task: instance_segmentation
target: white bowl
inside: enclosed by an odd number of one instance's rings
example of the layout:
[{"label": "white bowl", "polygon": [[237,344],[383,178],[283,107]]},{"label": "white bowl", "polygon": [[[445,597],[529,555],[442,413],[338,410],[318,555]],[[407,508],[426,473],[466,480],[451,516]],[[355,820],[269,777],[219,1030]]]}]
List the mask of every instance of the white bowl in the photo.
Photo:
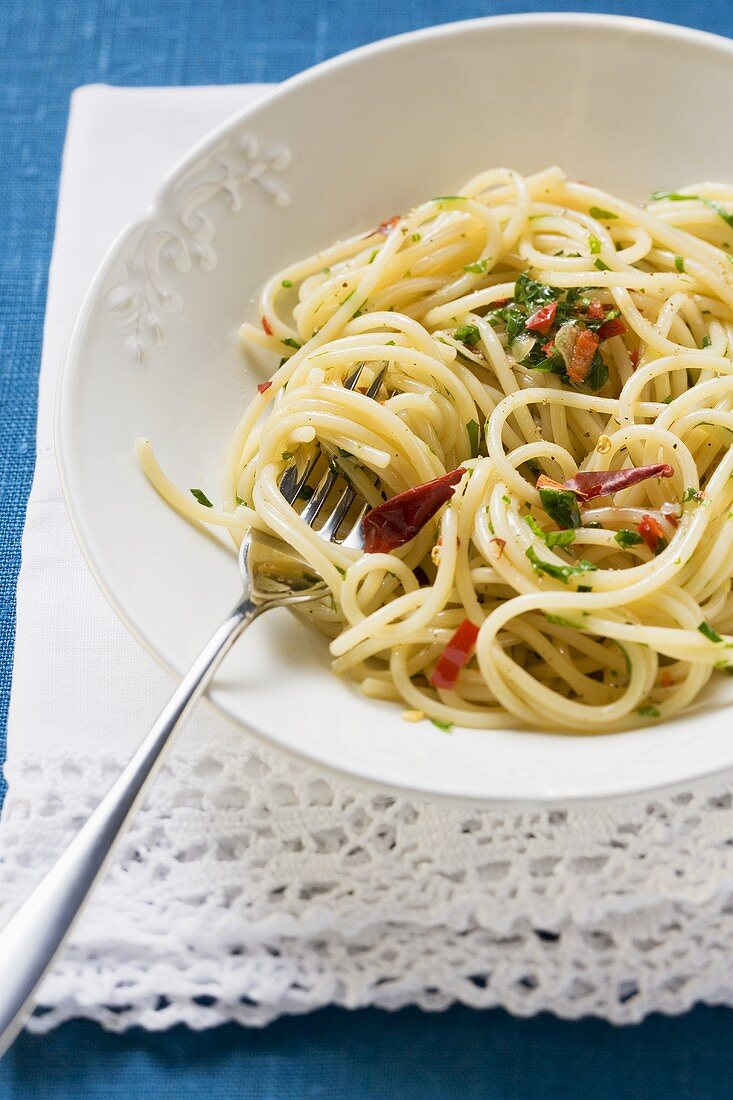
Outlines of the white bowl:
[{"label": "white bowl", "polygon": [[[252,295],[271,272],[341,236],[365,229],[435,193],[448,193],[482,168],[501,164],[529,172],[553,163],[632,199],[704,178],[733,181],[733,143],[721,139],[720,124],[733,113],[733,46],[721,38],[635,19],[573,15],[535,15],[471,21],[402,36],[344,55],[286,82],[266,100],[240,114],[195,148],[160,187],[147,214],[116,243],[90,288],[70,341],[58,405],[58,453],[71,519],[96,579],[127,626],[167,668],[181,674],[238,593],[237,561],[216,541],[194,530],[158,499],[137,466],[131,440],[149,435],[166,470],[182,485],[216,489],[222,455],[243,403],[263,376],[256,364],[244,360],[235,335],[242,318],[253,315]],[[406,724],[397,706],[363,699],[353,686],[329,673],[326,646],[285,610],[260,620],[239,643],[212,692],[213,701],[228,717],[290,751],[362,779],[416,791],[482,801],[560,802],[603,799],[680,783],[733,765],[733,746],[722,687],[676,721],[629,732],[583,739],[525,731],[456,731],[448,737],[428,723]]]}]

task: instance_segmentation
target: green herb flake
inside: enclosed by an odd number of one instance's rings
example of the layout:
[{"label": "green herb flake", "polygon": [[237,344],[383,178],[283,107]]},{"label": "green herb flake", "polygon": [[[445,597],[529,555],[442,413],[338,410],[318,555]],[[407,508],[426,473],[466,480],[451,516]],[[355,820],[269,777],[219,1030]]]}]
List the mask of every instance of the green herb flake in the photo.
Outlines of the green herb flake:
[{"label": "green herb flake", "polygon": [[396,342],[393,340],[391,340],[386,342],[385,346],[396,346]]},{"label": "green herb flake", "polygon": [[369,264],[373,263],[375,259],[379,252],[379,249],[374,249],[372,252],[368,261],[368,265]]},{"label": "green herb flake", "polygon": [[508,506],[511,502],[510,498],[507,494],[503,494],[501,498],[502,501]]},{"label": "green herb flake", "polygon": [[452,195],[448,195],[444,196],[437,196],[432,199],[432,201],[440,202],[449,201],[458,201],[463,200],[466,196]]},{"label": "green herb flake", "polygon": [[577,587],[577,592],[582,593],[590,593],[593,591],[592,586],[585,585],[579,584]]},{"label": "green herb flake", "polygon": [[430,718],[431,723],[440,730],[444,732],[451,732],[453,728],[453,723],[434,718]]},{"label": "green herb flake", "polygon": [[302,345],[300,344],[292,338],[287,338],[281,342],[286,346],[290,347],[296,350],[300,349]]},{"label": "green herb flake", "polygon": [[680,273],[685,273],[685,268],[684,259],[681,255],[676,255],[674,259],[675,269]]},{"label": "green herb flake", "polygon": [[579,528],[582,522],[576,495],[570,490],[559,490],[548,488],[541,488],[539,492],[542,507],[550,518],[562,529]]},{"label": "green herb flake", "polygon": [[191,488],[190,491],[194,498],[202,505],[209,508],[213,508],[213,505],[201,488]]},{"label": "green herb flake", "polygon": [[617,220],[618,215],[594,205],[589,208],[589,215],[594,218],[600,220]]},{"label": "green herb flake", "polygon": [[294,456],[294,452],[289,451],[285,451],[281,453],[281,461],[287,461],[291,460]]},{"label": "green herb flake", "polygon": [[637,710],[638,716],[656,718],[660,717],[660,711],[654,706],[650,704],[641,706]]},{"label": "green herb flake", "polygon": [[465,324],[456,328],[454,332],[454,338],[467,346],[472,347],[478,343],[481,337],[479,327],[473,324]]},{"label": "green herb flake", "polygon": [[614,536],[616,542],[623,548],[628,548],[642,543],[644,538],[636,532],[628,529],[619,529]]},{"label": "green herb flake", "polygon": [[708,348],[712,345],[712,341],[709,335],[703,337],[701,346],[703,350],[704,349]]},{"label": "green herb flake", "polygon": [[488,266],[488,261],[487,257],[464,266],[464,270],[471,273],[482,275],[486,273]]},{"label": "green herb flake", "polygon": [[545,531],[530,513],[524,517],[526,522],[535,535],[539,538],[550,548],[557,547],[566,547],[572,544],[575,540],[576,534],[575,530],[571,529],[556,531]]},{"label": "green herb flake", "polygon": [[589,243],[590,255],[598,255],[601,251],[601,241],[594,234],[590,234],[588,239]]},{"label": "green herb flake", "polygon": [[566,584],[571,576],[597,570],[597,566],[591,562],[584,559],[579,559],[573,564],[568,564],[560,566],[544,561],[537,556],[533,546],[529,546],[525,552],[537,573],[544,573]]},{"label": "green herb flake", "polygon": [[246,501],[237,494],[235,498],[237,506],[246,506]]},{"label": "green herb flake", "polygon": [[477,421],[471,420],[466,425],[467,432],[469,437],[471,449],[471,457],[474,458],[478,457],[479,451],[479,425]]},{"label": "green herb flake", "polygon": [[605,264],[603,260],[599,258],[594,261],[595,268],[600,271],[608,271],[610,270],[609,266]]},{"label": "green herb flake", "polygon": [[692,487],[687,487],[682,497],[682,503],[687,503],[693,501],[699,503],[704,500],[704,496],[702,492]]},{"label": "green herb flake", "polygon": [[697,627],[698,631],[712,642],[715,643],[722,643],[723,639],[721,635],[716,632],[704,619],[703,622]]},{"label": "green herb flake", "polygon": [[292,288],[293,284],[293,281],[288,279],[283,279],[281,283],[282,286],[286,288]]}]

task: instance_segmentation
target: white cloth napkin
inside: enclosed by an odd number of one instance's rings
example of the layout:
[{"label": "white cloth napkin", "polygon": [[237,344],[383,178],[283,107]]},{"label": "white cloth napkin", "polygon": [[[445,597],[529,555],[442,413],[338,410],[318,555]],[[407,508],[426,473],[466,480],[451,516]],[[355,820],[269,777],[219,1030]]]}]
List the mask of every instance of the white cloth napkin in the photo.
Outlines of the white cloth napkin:
[{"label": "white cloth napkin", "polygon": [[[594,1013],[619,1021],[637,1020],[652,1009],[677,1013],[696,1001],[733,1002],[733,800],[723,780],[688,792],[605,809],[525,813],[467,810],[353,788],[271,751],[200,705],[77,928],[68,951],[44,984],[35,1029],[46,1029],[72,1016],[88,1016],[116,1030],[135,1024],[157,1030],[183,1021],[200,1028],[229,1020],[255,1024],[327,1004],[442,1007],[456,1000],[479,1007],[500,1004],[521,1015],[547,1009],[568,1017]],[[118,231],[143,209],[159,176],[206,130],[265,91],[264,86],[178,89],[115,89],[96,86],[74,94],[64,161],[44,339],[39,404],[37,465],[24,538],[6,773],[11,786],[0,825],[0,918],[9,915],[96,804],[166,699],[172,683],[117,622],[87,571],[65,515],[53,451],[52,410],[58,364],[73,315],[97,264]]]}]

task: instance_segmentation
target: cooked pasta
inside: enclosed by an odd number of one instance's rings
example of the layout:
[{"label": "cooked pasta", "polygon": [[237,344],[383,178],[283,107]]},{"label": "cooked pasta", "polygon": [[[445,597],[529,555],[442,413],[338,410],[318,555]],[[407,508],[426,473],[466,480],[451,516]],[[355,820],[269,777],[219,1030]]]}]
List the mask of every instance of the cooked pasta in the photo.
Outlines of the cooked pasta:
[{"label": "cooked pasta", "polygon": [[[246,409],[229,447],[218,506],[175,488],[159,467],[147,440],[137,444],[148,477],[167,501],[192,520],[227,527],[238,544],[250,525],[282,536],[323,577],[331,594],[305,612],[329,639],[334,671],[352,678],[368,696],[400,703],[408,720],[430,719],[442,727],[531,727],[582,734],[615,731],[671,716],[693,702],[715,670],[730,671],[733,622],[733,188],[708,183],[679,193],[660,193],[640,207],[566,176],[556,166],[527,177],[508,169],[487,170],[453,195],[430,199],[368,233],[342,241],[275,274],[260,292],[261,325],[242,324],[242,341],[278,355],[280,364]],[[442,479],[428,518],[388,540],[352,545],[320,539],[280,491],[280,479],[294,463],[300,472],[318,454],[346,477],[382,524],[399,518],[405,491]],[[437,491],[428,485],[411,496],[422,501]],[[376,395],[365,392],[384,370]],[[344,385],[360,367],[357,389]]]}]

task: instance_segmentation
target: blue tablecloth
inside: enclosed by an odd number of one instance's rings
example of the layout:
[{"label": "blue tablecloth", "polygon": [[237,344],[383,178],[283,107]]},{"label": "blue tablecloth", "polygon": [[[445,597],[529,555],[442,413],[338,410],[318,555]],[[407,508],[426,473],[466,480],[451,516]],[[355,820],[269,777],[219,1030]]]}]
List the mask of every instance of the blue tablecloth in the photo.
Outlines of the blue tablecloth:
[{"label": "blue tablecloth", "polygon": [[[678,22],[733,36],[732,0],[648,0],[577,3],[486,0],[410,0],[389,4],[379,0],[30,0],[4,0],[0,6],[0,580],[0,753],[3,749],[12,663],[15,589],[25,504],[33,471],[36,384],[60,160],[71,89],[92,81],[126,84],[196,84],[278,80],[334,54],[384,36],[435,23],[488,14],[553,10],[609,11]],[[307,1018],[281,1021],[260,1032],[228,1027],[201,1035],[180,1029],[159,1036],[138,1031],[115,1037],[88,1023],[72,1023],[43,1039],[24,1035],[0,1066],[0,1096],[7,1100],[115,1100],[154,1097],[256,1098],[263,1100],[312,1097],[423,1100],[459,1098],[645,1100],[652,1097],[714,1100],[730,1096],[733,1076],[730,1036],[733,1017],[728,1011],[701,1008],[679,1020],[654,1019],[623,1031],[594,1020],[571,1025],[546,1017],[521,1022],[499,1011],[482,1013],[456,1008],[436,1017],[409,1010],[394,1014],[325,1010]],[[729,140],[724,118],[719,139]]]}]

